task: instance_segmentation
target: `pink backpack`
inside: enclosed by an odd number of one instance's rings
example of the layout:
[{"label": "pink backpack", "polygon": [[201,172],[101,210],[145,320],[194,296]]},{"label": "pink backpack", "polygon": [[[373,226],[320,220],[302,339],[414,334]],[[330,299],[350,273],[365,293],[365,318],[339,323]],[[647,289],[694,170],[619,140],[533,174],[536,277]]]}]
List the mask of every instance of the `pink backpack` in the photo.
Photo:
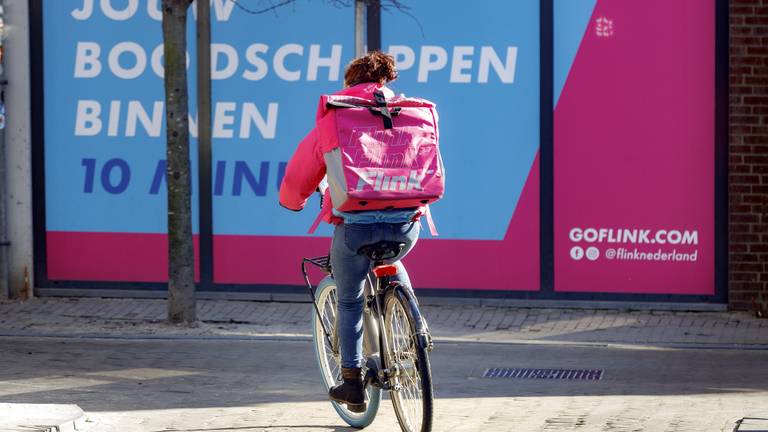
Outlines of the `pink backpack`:
[{"label": "pink backpack", "polygon": [[330,135],[321,138],[326,143],[324,155],[331,198],[335,209],[343,211],[377,210],[425,206],[442,198],[445,186],[444,169],[439,149],[436,105],[424,99],[397,97],[386,100],[384,94],[377,90],[374,94],[375,102],[362,98],[342,95],[323,96],[327,109],[333,109],[321,120],[335,124],[325,124],[319,129]]}]

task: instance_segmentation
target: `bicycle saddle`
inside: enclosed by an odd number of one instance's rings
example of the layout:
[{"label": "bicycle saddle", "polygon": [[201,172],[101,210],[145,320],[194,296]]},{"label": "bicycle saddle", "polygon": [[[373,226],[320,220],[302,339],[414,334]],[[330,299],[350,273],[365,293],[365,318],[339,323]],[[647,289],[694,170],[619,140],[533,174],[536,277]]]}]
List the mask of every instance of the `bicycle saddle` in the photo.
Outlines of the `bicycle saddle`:
[{"label": "bicycle saddle", "polygon": [[400,242],[383,241],[368,245],[362,246],[356,253],[367,256],[372,261],[379,261],[393,258],[399,255],[407,244]]}]

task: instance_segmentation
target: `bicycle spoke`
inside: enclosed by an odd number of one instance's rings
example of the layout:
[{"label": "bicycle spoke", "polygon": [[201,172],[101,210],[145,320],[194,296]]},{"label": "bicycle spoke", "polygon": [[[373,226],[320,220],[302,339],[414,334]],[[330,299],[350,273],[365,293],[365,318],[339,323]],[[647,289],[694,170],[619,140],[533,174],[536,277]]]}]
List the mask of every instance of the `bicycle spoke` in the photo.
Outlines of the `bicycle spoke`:
[{"label": "bicycle spoke", "polygon": [[338,302],[337,299],[336,295],[336,291],[335,290],[329,294],[329,300],[331,303],[331,307],[329,308],[331,313],[331,317],[335,323],[336,317],[336,310]]},{"label": "bicycle spoke", "polygon": [[[334,285],[318,286],[316,299],[318,312],[314,318],[313,325],[313,336],[317,359],[325,388],[328,389],[343,382],[339,342],[336,334],[338,294]],[[374,418],[378,410],[381,392],[379,388],[368,386],[365,390],[365,401],[368,406],[365,412],[359,413],[350,411],[344,403],[331,402],[333,407],[345,422],[351,426],[361,428],[369,425]]]},{"label": "bicycle spoke", "polygon": [[399,303],[395,303],[392,308],[390,328],[391,332],[393,361],[399,366],[400,372],[396,380],[399,385],[399,390],[393,395],[401,409],[402,416],[407,428],[413,431],[420,431],[423,418],[422,404],[423,395],[421,387],[421,379],[416,358],[414,339],[412,334],[407,315]]},{"label": "bicycle spoke", "polygon": [[[329,337],[325,337],[324,342],[326,361],[327,361],[331,379],[336,383],[341,382],[341,371],[339,363],[339,359],[335,349],[331,343]],[[327,330],[332,333],[335,325],[335,311],[336,307],[335,294],[335,289],[327,297],[323,307],[323,321]]]}]

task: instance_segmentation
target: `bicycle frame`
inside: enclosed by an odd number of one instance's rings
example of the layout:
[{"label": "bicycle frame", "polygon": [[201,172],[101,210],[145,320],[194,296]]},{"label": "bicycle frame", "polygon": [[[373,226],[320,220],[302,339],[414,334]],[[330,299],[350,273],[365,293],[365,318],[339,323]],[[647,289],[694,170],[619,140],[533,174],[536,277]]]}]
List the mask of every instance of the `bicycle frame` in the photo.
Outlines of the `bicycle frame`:
[{"label": "bicycle frame", "polygon": [[[375,285],[372,283],[372,291],[371,298],[366,299],[369,308],[373,305],[376,319],[378,338],[378,343],[380,348],[380,352],[379,360],[381,364],[377,366],[377,373],[375,380],[371,380],[371,383],[380,387],[386,390],[390,390],[389,377],[390,373],[388,356],[382,353],[391,353],[386,336],[387,333],[384,321],[384,300],[386,295],[389,290],[394,289],[394,285],[389,282],[389,277],[375,277]],[[370,379],[375,377],[366,377]]]},{"label": "bicycle frame", "polygon": [[303,275],[308,288],[309,293],[312,299],[312,303],[323,330],[323,332],[330,346],[334,346],[330,338],[330,333],[326,327],[319,310],[312,286],[308,274],[306,267],[306,263],[310,263],[320,268],[324,272],[332,276],[332,269],[330,263],[330,256],[325,257],[311,258],[303,258],[301,266]]},{"label": "bicycle frame", "polygon": [[[421,314],[415,295],[409,286],[401,284],[397,278],[397,268],[379,257],[383,254],[371,249],[363,252],[371,259],[372,267],[364,282],[362,319],[363,333],[364,382],[367,404],[362,414],[344,407],[344,401],[332,405],[343,420],[353,427],[364,427],[370,424],[378,411],[382,390],[389,391],[398,421],[403,429],[416,432],[431,431],[434,405],[434,396],[428,352],[432,350],[432,339],[425,320]],[[338,286],[334,280],[329,257],[305,258],[302,263],[302,269],[313,304],[316,316],[313,320],[313,334],[315,351],[324,382],[330,390],[342,380],[340,360],[341,349],[338,326],[338,313],[331,307],[338,307]],[[317,296],[307,273],[306,262],[315,265],[328,274],[317,286]]]},{"label": "bicycle frame", "polygon": [[[386,333],[384,323],[384,300],[387,293],[396,287],[398,283],[390,283],[389,277],[375,277],[371,272],[367,277],[364,294],[365,308],[374,315],[370,317],[363,316],[364,336],[364,350],[370,353],[379,352],[378,364],[375,365],[376,377],[366,377],[374,385],[390,391],[389,378],[390,373],[389,366],[389,359],[381,353],[390,353],[390,348],[386,339]],[[338,346],[333,342],[336,340],[326,326],[322,318],[307,270],[306,264],[310,263],[320,268],[323,272],[332,276],[332,271],[329,256],[316,258],[303,258],[302,263],[302,273],[313,303],[313,307],[322,327],[323,332],[330,346],[335,350]],[[373,267],[384,263],[374,262]],[[369,365],[369,371],[374,370],[373,365]],[[372,346],[375,342],[379,346]]]}]

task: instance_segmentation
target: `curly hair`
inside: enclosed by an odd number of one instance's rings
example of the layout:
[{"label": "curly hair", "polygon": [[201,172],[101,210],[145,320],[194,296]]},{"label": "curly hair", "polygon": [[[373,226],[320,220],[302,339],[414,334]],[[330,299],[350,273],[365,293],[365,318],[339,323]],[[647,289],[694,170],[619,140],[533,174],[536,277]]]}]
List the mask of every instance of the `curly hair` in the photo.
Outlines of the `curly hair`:
[{"label": "curly hair", "polygon": [[358,84],[370,82],[376,82],[383,85],[396,79],[398,75],[395,66],[395,61],[392,56],[380,51],[371,51],[365,55],[352,61],[346,68],[344,76],[344,83],[347,88]]}]

